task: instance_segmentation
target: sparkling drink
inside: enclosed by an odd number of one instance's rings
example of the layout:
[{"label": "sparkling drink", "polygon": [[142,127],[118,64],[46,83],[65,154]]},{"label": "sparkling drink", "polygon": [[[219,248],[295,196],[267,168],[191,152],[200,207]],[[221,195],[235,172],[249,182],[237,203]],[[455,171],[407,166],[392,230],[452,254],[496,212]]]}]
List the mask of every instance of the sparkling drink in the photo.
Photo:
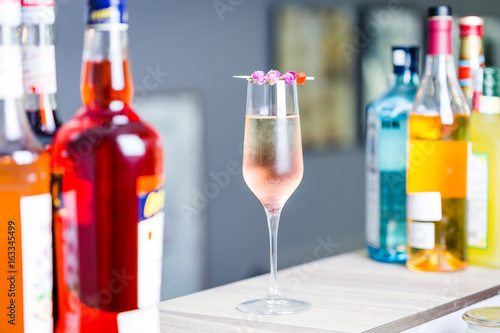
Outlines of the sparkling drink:
[{"label": "sparkling drink", "polygon": [[267,295],[263,298],[244,302],[238,305],[237,309],[243,313],[277,315],[299,313],[311,309],[311,304],[303,301],[285,298],[279,290],[277,275],[277,248],[278,230],[281,212],[284,205],[301,181],[303,173],[303,162],[299,114],[297,94],[297,84],[301,76],[305,82],[305,74],[290,72],[283,75],[277,71],[271,70],[266,74],[261,71],[256,71],[248,78],[244,148],[242,169],[244,178],[250,189],[262,203],[266,213],[269,231],[271,284]]},{"label": "sparkling drink", "polygon": [[243,175],[247,184],[263,205],[272,210],[283,206],[286,201],[292,194],[300,183],[303,174],[302,151],[300,132],[300,120],[298,115],[289,115],[283,118],[274,116],[246,116],[243,167]]}]

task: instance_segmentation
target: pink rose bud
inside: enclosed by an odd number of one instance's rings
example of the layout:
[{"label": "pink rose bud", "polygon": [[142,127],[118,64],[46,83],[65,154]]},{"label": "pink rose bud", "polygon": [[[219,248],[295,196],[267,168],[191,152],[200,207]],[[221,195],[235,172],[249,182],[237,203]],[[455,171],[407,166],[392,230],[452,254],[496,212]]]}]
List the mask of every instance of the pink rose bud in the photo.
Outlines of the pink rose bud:
[{"label": "pink rose bud", "polygon": [[262,71],[256,71],[252,74],[251,79],[252,81],[256,83],[261,84],[265,82],[266,78],[266,74]]},{"label": "pink rose bud", "polygon": [[288,86],[294,83],[296,79],[296,73],[294,72],[288,72],[282,76],[282,78]]},{"label": "pink rose bud", "polygon": [[268,72],[266,76],[267,83],[271,85],[274,84],[281,79],[281,74],[280,72],[275,70],[272,70]]}]

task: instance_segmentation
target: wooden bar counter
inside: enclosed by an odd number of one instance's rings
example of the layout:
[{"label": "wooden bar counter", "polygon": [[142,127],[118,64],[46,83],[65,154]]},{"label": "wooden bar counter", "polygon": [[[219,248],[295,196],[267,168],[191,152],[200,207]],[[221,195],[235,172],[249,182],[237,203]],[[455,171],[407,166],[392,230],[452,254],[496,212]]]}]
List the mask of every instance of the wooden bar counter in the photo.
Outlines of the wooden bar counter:
[{"label": "wooden bar counter", "polygon": [[412,272],[402,265],[383,264],[370,260],[364,250],[335,256],[279,271],[278,277],[281,290],[285,296],[310,302],[313,306],[311,310],[302,314],[276,316],[262,315],[250,315],[239,312],[235,307],[241,302],[262,297],[266,294],[270,279],[269,274],[264,275],[163,302],[160,306],[161,332],[332,332],[336,333],[359,332],[400,332],[440,317],[496,295],[500,293],[500,270],[471,266],[466,270],[450,273]]}]

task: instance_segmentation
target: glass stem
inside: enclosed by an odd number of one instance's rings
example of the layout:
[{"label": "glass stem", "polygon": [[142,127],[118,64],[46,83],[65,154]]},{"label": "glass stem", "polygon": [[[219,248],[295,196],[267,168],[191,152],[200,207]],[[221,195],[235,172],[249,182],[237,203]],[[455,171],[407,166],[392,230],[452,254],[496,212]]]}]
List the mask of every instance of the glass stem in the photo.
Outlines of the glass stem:
[{"label": "glass stem", "polygon": [[266,298],[269,299],[275,299],[282,298],[281,294],[278,289],[277,272],[277,246],[278,232],[279,222],[281,211],[281,207],[280,209],[269,211],[266,207],[266,213],[268,221],[269,232],[270,246],[270,263],[271,283],[268,294]]}]

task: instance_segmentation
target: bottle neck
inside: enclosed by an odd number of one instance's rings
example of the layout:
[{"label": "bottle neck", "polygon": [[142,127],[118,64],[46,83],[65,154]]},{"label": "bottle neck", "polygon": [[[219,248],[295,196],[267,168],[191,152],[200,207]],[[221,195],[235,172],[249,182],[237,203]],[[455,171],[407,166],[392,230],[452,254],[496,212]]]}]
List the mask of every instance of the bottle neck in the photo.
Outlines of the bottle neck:
[{"label": "bottle neck", "polygon": [[0,154],[6,154],[15,149],[19,149],[19,146],[15,146],[9,145],[13,142],[17,142],[24,141],[33,143],[32,136],[24,112],[21,101],[23,95],[22,76],[22,57],[21,48],[16,33],[17,27],[13,26],[2,25],[0,28],[0,58],[2,58],[2,62],[0,62]]},{"label": "bottle neck", "polygon": [[407,69],[403,71],[397,70],[399,71],[394,71],[393,75],[393,81],[392,81],[394,86],[405,86],[418,87],[420,84],[420,78],[418,72],[413,70]]},{"label": "bottle neck", "polygon": [[477,70],[485,65],[485,60],[482,39],[482,37],[478,35],[465,35],[461,34],[461,40],[458,65],[458,78],[464,94],[470,104],[474,104],[474,97],[476,93],[474,77]]},{"label": "bottle neck", "polygon": [[23,50],[23,69],[24,73],[23,77],[25,92],[26,96],[35,95],[55,95],[57,91],[55,59],[55,48],[54,43],[53,28],[52,24],[23,24],[21,27],[21,39]]},{"label": "bottle neck", "polygon": [[52,24],[42,23],[37,24],[31,23],[26,23],[21,26],[21,37],[23,49],[24,93],[25,91],[24,107],[28,114],[29,121],[36,132],[43,132],[44,134],[51,135],[55,133],[60,124],[57,113],[57,105],[55,96],[57,89],[54,38]]},{"label": "bottle neck", "polygon": [[452,18],[447,16],[429,17],[428,24],[429,37],[428,40],[428,55],[453,55],[452,44],[452,38],[451,34],[452,24]]},{"label": "bottle neck", "polygon": [[97,110],[115,108],[121,109],[130,103],[133,97],[133,85],[128,53],[128,36],[126,30],[98,30],[90,26],[85,31],[83,56],[82,65],[82,72],[81,91],[83,104],[91,110]]},{"label": "bottle neck", "polygon": [[428,110],[438,111],[443,125],[450,125],[454,123],[454,114],[461,114],[470,115],[470,109],[459,85],[455,67],[453,55],[445,54],[432,55],[427,54],[425,64],[425,71],[422,80],[421,90],[425,91],[427,107]]},{"label": "bottle neck", "polygon": [[22,9],[22,18],[23,22],[20,28],[20,32],[23,51],[23,68],[24,88],[26,96],[25,105],[28,110],[37,110],[38,101],[43,94],[46,101],[51,99],[50,95],[55,95],[57,91],[56,69],[53,27],[55,19],[55,13],[54,8],[45,0],[43,4],[39,1],[33,2],[24,2]]},{"label": "bottle neck", "polygon": [[22,41],[23,45],[45,46],[46,45],[54,45],[53,26],[52,24],[23,24],[21,29]]},{"label": "bottle neck", "polygon": [[455,71],[452,46],[452,40],[451,31],[453,22],[451,16],[436,16],[428,18],[428,29],[429,33],[428,44],[428,52],[426,57],[426,61],[424,78],[430,76],[436,77],[439,84],[445,86],[448,79],[453,80],[458,84]]},{"label": "bottle neck", "polygon": [[483,42],[482,37],[475,35],[468,36],[462,36],[460,39],[460,50],[459,59],[468,59],[479,56],[484,54]]},{"label": "bottle neck", "polygon": [[474,98],[473,111],[478,113],[489,114],[500,114],[500,99],[498,91],[498,70],[490,67],[477,72],[477,77],[473,78],[477,86],[474,92]]},{"label": "bottle neck", "polygon": [[458,85],[458,81],[455,68],[453,54],[438,54],[434,55],[428,54],[425,61],[425,69],[424,78],[429,76],[436,77],[440,80],[444,80],[443,83],[446,83],[446,80],[450,80]]},{"label": "bottle neck", "polygon": [[24,112],[21,106],[20,101],[12,99],[6,99],[4,100],[0,100],[0,154],[5,154],[4,147],[1,147],[11,142],[17,142],[28,136],[28,128],[25,117],[22,117],[22,112]]}]

